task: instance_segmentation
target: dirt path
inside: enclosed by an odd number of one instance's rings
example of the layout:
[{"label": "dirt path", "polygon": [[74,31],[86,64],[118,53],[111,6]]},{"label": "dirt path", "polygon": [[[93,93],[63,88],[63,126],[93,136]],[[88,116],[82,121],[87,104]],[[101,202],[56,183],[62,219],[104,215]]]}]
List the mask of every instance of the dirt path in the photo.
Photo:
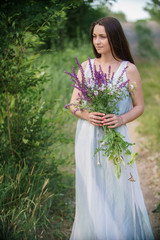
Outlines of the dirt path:
[{"label": "dirt path", "polygon": [[145,202],[147,209],[149,215],[150,221],[155,239],[158,240],[160,239],[160,213],[153,213],[152,211],[156,208],[158,203],[160,203],[160,169],[157,165],[157,158],[160,158],[160,152],[158,153],[150,153],[147,147],[147,139],[145,138],[140,137],[136,129],[138,126],[138,122],[136,121],[132,121],[134,122],[128,124],[128,127],[130,135],[132,142],[136,142],[136,146],[134,147],[134,151],[138,152],[139,155],[137,161],[137,166],[140,179],[141,186],[143,193]]}]

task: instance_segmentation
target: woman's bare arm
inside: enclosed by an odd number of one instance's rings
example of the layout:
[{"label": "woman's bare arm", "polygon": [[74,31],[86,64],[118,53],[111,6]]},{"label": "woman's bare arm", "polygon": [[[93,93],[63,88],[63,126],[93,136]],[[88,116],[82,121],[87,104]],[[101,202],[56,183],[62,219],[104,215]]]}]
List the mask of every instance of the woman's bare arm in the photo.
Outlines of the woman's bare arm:
[{"label": "woman's bare arm", "polygon": [[[80,94],[81,96],[81,91],[76,88],[74,88],[73,92],[71,97],[70,104],[74,104],[78,101],[79,95]],[[83,111],[80,110],[76,111],[75,115],[80,118],[83,119],[85,119],[86,121],[87,115],[87,111]],[[76,109],[77,108],[73,105],[70,105],[70,109],[73,114],[74,112]],[[82,78],[80,70],[79,69],[77,76],[80,81],[82,81]],[[84,72],[87,64],[87,63],[87,61],[86,61],[81,64],[83,69],[84,69]]]},{"label": "woman's bare arm", "polygon": [[[133,103],[133,108],[128,112],[120,116],[116,116],[115,114],[109,114],[104,117],[103,118],[103,125],[108,125],[109,128],[115,128],[132,121],[139,117],[142,113],[143,115],[144,107],[144,102],[142,89],[140,76],[138,71],[135,65],[131,63],[129,63],[128,66],[126,73],[127,73],[127,78],[130,79],[129,84],[129,90],[132,97]],[[135,87],[133,90],[132,86],[136,86]]]},{"label": "woman's bare arm", "polygon": [[[134,120],[139,117],[139,116],[143,114],[144,110],[144,101],[142,87],[141,83],[141,79],[138,71],[135,65],[131,63],[129,63],[127,72],[127,78],[130,79],[129,83],[129,87],[130,93],[132,97],[133,101],[133,108],[128,112],[122,115],[121,116],[123,125],[124,124],[130,122]],[[135,87],[132,91],[132,86],[136,86]]]}]

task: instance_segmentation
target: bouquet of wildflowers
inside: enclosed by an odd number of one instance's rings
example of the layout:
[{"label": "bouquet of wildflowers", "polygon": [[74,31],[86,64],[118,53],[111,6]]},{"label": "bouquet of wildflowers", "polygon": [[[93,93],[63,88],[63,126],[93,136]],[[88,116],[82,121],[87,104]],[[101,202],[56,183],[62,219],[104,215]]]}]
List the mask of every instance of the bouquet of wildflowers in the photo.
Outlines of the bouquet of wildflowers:
[{"label": "bouquet of wildflowers", "polygon": [[[100,112],[105,114],[105,115],[109,114],[113,114],[113,113],[118,115],[119,110],[117,106],[118,102],[123,98],[129,95],[128,94],[127,85],[129,80],[123,82],[123,75],[127,67],[123,70],[117,81],[113,81],[114,77],[114,73],[111,74],[111,68],[109,65],[108,74],[104,73],[99,65],[99,70],[98,72],[95,65],[93,69],[91,62],[89,57],[89,65],[91,73],[91,78],[85,78],[84,70],[83,69],[77,58],[76,57],[76,62],[79,68],[81,73],[82,79],[80,82],[75,71],[75,67],[73,67],[73,73],[66,72],[71,78],[73,82],[72,86],[80,91],[78,98],[76,103],[73,103],[65,105],[65,108],[67,108],[71,105],[74,105],[75,109],[74,113],[79,110],[83,110],[85,109],[90,112]],[[114,165],[116,174],[118,178],[120,178],[121,172],[121,162],[125,166],[124,158],[125,156],[128,160],[127,164],[131,166],[134,162],[136,153],[132,153],[128,148],[133,143],[129,143],[124,140],[122,135],[114,129],[110,129],[107,125],[102,125],[104,131],[103,138],[96,150],[95,154],[101,152],[102,150],[109,160],[112,160]],[[129,180],[134,181],[132,177]],[[100,163],[98,160],[97,164],[99,165]]]}]

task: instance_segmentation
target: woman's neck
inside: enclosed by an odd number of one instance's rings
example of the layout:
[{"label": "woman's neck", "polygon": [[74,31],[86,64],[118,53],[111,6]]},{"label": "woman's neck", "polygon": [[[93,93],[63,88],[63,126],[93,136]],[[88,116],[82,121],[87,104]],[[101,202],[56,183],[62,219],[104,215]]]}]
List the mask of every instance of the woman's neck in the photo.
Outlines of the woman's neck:
[{"label": "woman's neck", "polygon": [[101,57],[96,59],[95,64],[96,67],[100,67],[98,66],[101,65],[101,68],[104,73],[108,73],[106,72],[109,68],[110,65],[111,69],[112,74],[113,72],[117,72],[118,69],[122,61],[121,59],[115,59],[112,55],[108,54],[106,55],[101,55]]},{"label": "woman's neck", "polygon": [[112,54],[108,54],[106,55],[100,55],[102,56],[98,59],[100,63],[105,64],[109,64],[107,63],[112,64],[113,62],[113,64],[121,61],[121,60],[117,58],[117,59],[114,58]]}]

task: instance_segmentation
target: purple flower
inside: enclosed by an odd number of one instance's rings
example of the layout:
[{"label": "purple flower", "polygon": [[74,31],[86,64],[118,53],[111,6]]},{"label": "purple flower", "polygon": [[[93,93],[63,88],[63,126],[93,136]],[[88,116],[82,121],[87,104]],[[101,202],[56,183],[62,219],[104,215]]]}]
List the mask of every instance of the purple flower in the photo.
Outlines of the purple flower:
[{"label": "purple flower", "polygon": [[65,109],[68,109],[68,105],[70,104],[66,104],[65,107]]},{"label": "purple flower", "polygon": [[74,116],[76,112],[80,110],[79,108],[78,108],[74,110],[73,112]]},{"label": "purple flower", "polygon": [[[80,104],[85,102],[85,103],[91,105],[93,96],[98,96],[99,94],[98,90],[106,94],[106,98],[108,95],[108,100],[105,100],[108,102],[113,91],[114,91],[115,97],[115,102],[122,95],[122,91],[124,87],[126,87],[127,84],[129,80],[123,82],[123,75],[125,72],[127,67],[123,69],[123,70],[118,80],[113,82],[114,76],[114,71],[111,76],[111,66],[108,67],[108,74],[103,72],[103,71],[100,65],[99,67],[99,71],[97,70],[95,65],[93,66],[92,66],[90,57],[89,59],[88,57],[89,62],[89,66],[91,73],[91,77],[90,79],[86,79],[82,65],[79,62],[77,58],[76,57],[76,62],[78,66],[81,73],[81,79],[79,79],[75,71],[75,67],[74,66],[72,70],[73,72],[72,73],[66,72],[65,73],[69,75],[72,79],[72,83],[74,83],[70,85],[79,90],[78,97],[78,101],[79,103],[75,106],[80,106]],[[71,105],[66,105],[65,108],[69,108],[67,107]],[[101,98],[101,93],[100,96]]]},{"label": "purple flower", "polygon": [[121,89],[125,87],[129,81],[129,78],[127,81],[123,82],[119,85],[120,90]]},{"label": "purple flower", "polygon": [[92,81],[94,78],[93,70],[90,58],[88,58],[89,62],[89,66],[91,73]]}]

